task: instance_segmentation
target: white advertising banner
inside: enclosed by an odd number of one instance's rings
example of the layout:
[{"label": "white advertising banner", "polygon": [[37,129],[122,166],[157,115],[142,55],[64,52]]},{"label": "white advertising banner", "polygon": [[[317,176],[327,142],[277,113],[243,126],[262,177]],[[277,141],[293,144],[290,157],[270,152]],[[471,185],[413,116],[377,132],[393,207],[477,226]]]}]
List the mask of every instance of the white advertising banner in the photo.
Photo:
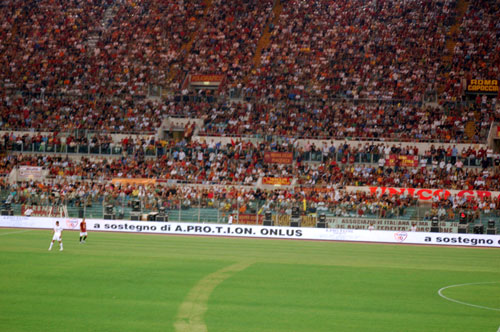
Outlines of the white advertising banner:
[{"label": "white advertising banner", "polygon": [[43,176],[43,168],[38,166],[19,166],[18,173],[20,177],[28,178],[32,179],[39,178]]},{"label": "white advertising banner", "polygon": [[[120,220],[87,219],[87,231],[99,231],[164,234],[218,236],[231,237],[241,237],[312,240],[338,241],[371,242],[402,244],[417,244],[486,247],[500,247],[500,235],[459,234],[397,231],[357,230],[352,229],[275,227],[271,226],[245,225],[211,224],[164,222],[151,222]],[[80,219],[62,218],[26,217],[18,216],[0,216],[0,227],[53,229],[56,220],[60,221],[63,227],[68,230],[78,230]]]},{"label": "white advertising banner", "polygon": [[[334,217],[329,218],[326,218],[329,228],[344,229],[368,230],[372,226],[373,230],[396,231],[411,231],[412,226],[415,226],[417,232],[431,232],[431,220],[412,220],[390,219],[364,218]],[[439,221],[439,225],[441,233],[458,233],[459,222]]]}]

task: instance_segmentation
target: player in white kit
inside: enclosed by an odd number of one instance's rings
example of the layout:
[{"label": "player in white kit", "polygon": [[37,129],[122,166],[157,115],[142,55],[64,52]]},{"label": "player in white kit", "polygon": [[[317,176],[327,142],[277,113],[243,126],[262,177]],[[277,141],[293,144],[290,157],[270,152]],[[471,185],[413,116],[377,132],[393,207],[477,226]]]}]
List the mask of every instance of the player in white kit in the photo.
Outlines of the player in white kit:
[{"label": "player in white kit", "polygon": [[60,226],[59,221],[56,221],[56,224],[54,228],[54,232],[53,237],[48,250],[50,251],[51,250],[53,245],[56,240],[59,242],[60,246],[60,251],[63,251],[62,234],[63,228],[64,227]]}]

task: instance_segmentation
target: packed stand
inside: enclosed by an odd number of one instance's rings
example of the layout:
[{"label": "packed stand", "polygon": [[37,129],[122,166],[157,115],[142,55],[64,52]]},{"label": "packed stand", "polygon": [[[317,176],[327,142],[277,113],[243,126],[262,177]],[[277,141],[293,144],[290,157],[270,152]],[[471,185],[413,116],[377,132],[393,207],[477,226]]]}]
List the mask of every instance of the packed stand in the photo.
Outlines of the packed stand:
[{"label": "packed stand", "polygon": [[426,167],[392,167],[358,164],[341,166],[332,160],[330,164],[326,162],[318,165],[305,164],[298,167],[294,175],[297,179],[297,184],[309,186],[330,186],[334,184],[341,187],[346,186],[375,186],[401,188],[441,188],[461,190],[477,190],[500,191],[500,171],[497,167],[484,169],[480,168],[463,168],[458,161],[454,166],[451,162],[439,162],[439,166]]},{"label": "packed stand", "polygon": [[92,69],[91,74],[95,74],[94,81],[107,83],[102,92],[108,95],[119,94],[129,95],[146,94],[149,85],[162,85],[169,79],[170,71],[174,67],[178,67],[183,55],[182,47],[189,41],[191,34],[197,30],[200,21],[204,15],[204,1],[198,0],[193,1],[173,0],[164,1],[158,0],[129,2],[125,1],[117,5],[116,13],[109,27],[103,31],[97,44],[92,57]]},{"label": "packed stand", "polygon": [[[491,149],[470,147],[461,151],[454,147],[431,146],[428,151],[420,151],[416,146],[386,145],[379,143],[368,143],[351,146],[345,144],[316,146],[309,143],[303,147],[297,146],[297,141],[262,143],[255,145],[251,143],[233,142],[224,146],[213,141],[199,143],[182,141],[176,144],[153,139],[125,137],[119,142],[114,142],[110,136],[95,136],[84,138],[34,135],[17,136],[5,134],[2,143],[9,149],[16,150],[20,145],[29,144],[35,147],[52,146],[52,152],[59,151],[61,145],[84,144],[88,153],[71,158],[48,154],[37,155],[23,154],[8,155],[2,159],[4,172],[8,174],[13,167],[21,165],[42,166],[50,170],[49,177],[61,180],[93,180],[108,181],[114,178],[147,178],[165,181],[207,184],[234,184],[255,185],[261,177],[292,178],[298,186],[341,188],[348,186],[373,186],[419,188],[442,188],[462,190],[500,190],[500,159]],[[294,164],[277,164],[265,162],[265,151],[293,151]],[[117,149],[120,151],[114,158],[93,152]],[[402,163],[404,158],[410,160],[410,165]]]},{"label": "packed stand", "polygon": [[247,1],[239,0],[232,1],[214,0],[206,15],[202,29],[198,31],[190,52],[186,57],[182,66],[183,73],[202,74],[212,74],[225,75],[228,85],[234,85],[243,81],[253,67],[253,57],[257,48],[257,44],[264,30],[273,6],[273,0],[251,0]]},{"label": "packed stand", "polygon": [[28,130],[56,132],[62,132],[80,129],[108,133],[156,133],[163,120],[163,111],[167,108],[162,102],[149,100],[115,99],[93,99],[70,97],[43,97],[29,98],[16,95],[14,96],[4,96],[0,101],[0,127],[4,130]]},{"label": "packed stand", "polygon": [[[421,106],[416,104],[371,103],[361,103],[349,101],[325,101],[307,102],[289,100],[275,103],[218,103],[205,118],[205,125],[199,135],[263,136],[268,135],[293,138],[334,139],[354,138],[367,139],[388,139],[396,141],[482,142],[486,139],[492,121],[500,115],[490,102],[480,113],[475,111],[481,106],[473,105],[448,105],[444,107]],[[473,136],[469,137],[464,129],[469,121],[477,122],[477,127]]]},{"label": "packed stand", "polygon": [[[2,80],[9,87],[31,93],[69,93],[79,95],[98,95],[105,98],[115,95],[146,95],[149,84],[160,84],[167,80],[170,66],[179,61],[181,48],[189,39],[190,34],[197,29],[198,21],[203,15],[204,6],[202,1],[140,1],[136,2],[100,0],[84,1],[80,0],[64,1],[23,1],[11,0],[3,4],[2,17],[3,24],[0,30],[0,34],[6,42],[0,46]],[[104,12],[109,9],[112,14],[108,20],[104,20]],[[93,46],[88,43],[94,36],[98,42]]]},{"label": "packed stand", "polygon": [[[184,101],[173,98],[162,101],[130,99],[100,99],[44,97],[30,98],[19,96],[3,96],[0,100],[0,127],[5,130],[68,131],[78,129],[82,129],[107,133],[149,133],[156,132],[160,126],[164,117],[187,117],[204,119],[204,124],[199,133],[204,136],[263,136],[270,135],[293,138],[340,139],[347,137],[363,139],[387,139],[398,141],[482,142],[486,139],[492,121],[500,121],[500,114],[494,102],[459,105],[451,104],[441,107],[422,106],[414,104],[372,103],[360,103],[348,101],[329,101],[303,102],[291,100],[275,103],[233,102],[226,100],[208,102],[207,100]],[[465,129],[467,123],[472,121],[476,123],[474,135],[468,136]]]},{"label": "packed stand", "polygon": [[97,182],[64,182],[49,184],[43,184],[32,182],[20,182],[9,186],[5,181],[0,180],[2,198],[13,204],[45,206],[92,207],[100,207],[105,204],[111,204],[118,208],[131,207],[133,200],[140,200],[144,210],[153,211],[163,207],[169,211],[196,209],[218,209],[222,215],[233,213],[258,213],[270,209],[279,214],[290,214],[293,206],[303,208],[305,200],[308,213],[326,213],[330,216],[363,218],[411,218],[422,212],[421,217],[429,220],[435,217],[440,220],[457,221],[460,213],[465,212],[470,216],[470,220],[477,220],[482,217],[493,218],[500,216],[500,198],[487,198],[483,199],[459,197],[455,195],[433,201],[431,205],[422,205],[413,197],[402,195],[380,195],[375,193],[349,192],[341,190],[309,190],[309,188],[297,188],[293,190],[281,189],[266,190],[253,188],[240,188],[225,186],[213,186],[209,188],[185,186],[117,184]]},{"label": "packed stand", "polygon": [[[143,148],[133,150],[133,154],[122,153],[116,158],[99,157],[91,158],[83,156],[76,160],[68,157],[53,156],[48,154],[40,155],[9,155],[4,158],[5,165],[4,170],[7,175],[13,167],[23,165],[44,167],[49,170],[49,177],[61,180],[67,180],[78,181],[83,180],[108,181],[114,178],[151,178],[166,181],[174,180],[178,182],[198,183],[237,184],[254,184],[262,174],[261,168],[267,168],[259,162],[262,158],[258,150],[248,147],[237,150],[233,148],[219,150],[200,145],[188,149],[180,148],[172,149],[166,154],[159,158],[147,158]],[[128,151],[129,144],[142,147],[143,144],[149,145],[153,142],[141,141],[129,143],[126,137],[121,143],[124,152]],[[87,144],[92,144],[92,140]]]},{"label": "packed stand", "polygon": [[13,204],[36,205],[42,206],[47,205],[57,206],[61,205],[90,207],[94,204],[101,204],[130,205],[131,201],[138,199],[142,201],[144,209],[156,209],[164,207],[170,210],[197,208],[217,208],[227,213],[237,211],[241,213],[255,213],[259,210],[270,209],[289,214],[292,207],[297,206],[303,206],[304,198],[308,203],[309,211],[322,212],[328,211],[335,216],[368,216],[384,218],[402,217],[408,207],[415,207],[417,202],[414,198],[395,196],[378,197],[374,194],[360,193],[349,193],[342,191],[319,192],[306,190],[267,190],[216,186],[209,188],[182,186],[174,186],[152,185],[147,186],[89,182],[64,182],[44,185],[32,182],[24,182],[9,186],[2,182],[2,192],[8,191],[6,200]]},{"label": "packed stand", "polygon": [[[440,57],[444,51],[444,35],[456,15],[455,0],[415,1],[377,1],[345,0],[338,2],[293,0],[282,1],[283,11],[273,26],[273,1],[213,1],[208,8],[203,1],[159,0],[134,2],[101,0],[60,2],[43,0],[34,2],[10,0],[2,3],[0,35],[5,42],[0,45],[0,78],[5,88],[0,93],[0,128],[9,130],[29,128],[36,130],[58,131],[84,129],[106,132],[152,132],[159,128],[163,115],[200,117],[205,119],[204,135],[270,135],[307,138],[342,138],[347,137],[409,141],[426,141],[479,142],[484,140],[491,121],[500,118],[495,112],[497,104],[488,102],[469,107],[450,105],[441,108],[419,107],[424,91],[433,90],[439,79]],[[470,66],[478,75],[495,74],[498,70],[498,56],[494,51],[498,26],[493,19],[499,6],[491,1],[483,0],[471,4],[462,24],[466,33],[460,35],[456,53],[473,53],[478,49],[484,65]],[[231,104],[208,95],[189,101],[180,83],[187,73],[225,74],[231,88],[238,86],[250,89],[251,102]],[[173,69],[177,74],[174,94],[181,98],[150,102],[141,99],[149,85],[161,85],[168,81]],[[262,66],[253,72],[253,57],[266,25],[271,30],[271,44],[262,54]],[[379,100],[404,100],[409,103],[355,103],[332,101],[332,97]],[[454,73],[459,73],[477,58],[467,55],[465,64],[455,59]],[[470,120],[480,124],[471,138],[465,134],[465,126]],[[487,27],[476,23],[478,17],[486,17]],[[97,37],[95,48],[88,43]],[[191,48],[184,47],[190,40],[193,35]],[[23,95],[15,95],[11,91],[21,91]]]},{"label": "packed stand", "polygon": [[[2,2],[0,35],[4,42],[0,46],[0,80],[3,86],[0,105],[1,127],[5,129],[22,129],[27,128],[43,131],[60,131],[76,129],[85,129],[109,132],[154,132],[160,126],[165,105],[136,98],[147,94],[149,85],[163,84],[167,78],[170,66],[179,61],[181,49],[197,26],[204,9],[202,1],[142,1],[138,2],[98,0],[86,1],[12,1]],[[106,22],[104,13],[110,10],[113,14]],[[90,45],[92,38],[97,38],[95,47]]]},{"label": "packed stand", "polygon": [[500,199],[487,196],[481,199],[475,198],[459,197],[455,195],[452,195],[445,199],[436,199],[432,202],[431,209],[425,213],[425,219],[430,219],[437,218],[440,220],[456,220],[459,213],[466,211],[466,217],[470,220],[477,220],[481,218],[481,215],[487,218],[497,217],[500,216]]},{"label": "packed stand", "polygon": [[45,91],[58,92],[65,92],[78,88],[83,90],[89,88],[94,84],[88,72],[91,64],[86,43],[92,34],[97,33],[105,10],[113,1],[107,0],[41,0],[37,1],[8,0],[2,1],[0,13],[0,38],[2,42],[0,46],[0,80],[5,87],[26,92],[40,93]]},{"label": "packed stand", "polygon": [[277,99],[288,98],[298,99],[339,97],[361,99],[400,99],[410,101],[422,101],[425,91],[436,89],[435,83],[448,29],[454,19],[456,0],[419,1],[415,0],[405,1],[392,0],[382,1],[370,0],[316,1],[290,0],[283,2],[283,11],[273,29],[270,46],[262,52],[260,68],[249,83],[249,88],[254,96]]},{"label": "packed stand", "polygon": [[446,72],[449,73],[448,77],[443,77],[444,90],[443,95],[443,100],[457,100],[464,94],[466,87],[467,81],[472,79],[497,80],[500,78],[500,24],[498,19],[500,11],[500,5],[498,1],[494,0],[475,0],[468,2],[467,10],[460,24],[459,30],[452,37],[455,43],[452,61],[450,68],[446,68]]}]

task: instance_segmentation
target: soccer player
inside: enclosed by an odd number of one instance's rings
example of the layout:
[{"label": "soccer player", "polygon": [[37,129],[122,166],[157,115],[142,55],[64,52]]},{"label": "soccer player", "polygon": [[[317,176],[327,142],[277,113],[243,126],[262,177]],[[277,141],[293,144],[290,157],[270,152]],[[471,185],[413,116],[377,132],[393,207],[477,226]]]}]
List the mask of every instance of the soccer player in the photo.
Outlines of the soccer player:
[{"label": "soccer player", "polygon": [[63,228],[64,227],[60,226],[59,221],[56,221],[56,224],[54,228],[54,232],[53,237],[48,250],[50,251],[51,250],[53,245],[56,240],[59,242],[60,246],[60,251],[63,251],[62,234]]},{"label": "soccer player", "polygon": [[87,228],[85,220],[85,218],[84,217],[80,224],[80,243],[85,243],[85,241],[87,238]]}]

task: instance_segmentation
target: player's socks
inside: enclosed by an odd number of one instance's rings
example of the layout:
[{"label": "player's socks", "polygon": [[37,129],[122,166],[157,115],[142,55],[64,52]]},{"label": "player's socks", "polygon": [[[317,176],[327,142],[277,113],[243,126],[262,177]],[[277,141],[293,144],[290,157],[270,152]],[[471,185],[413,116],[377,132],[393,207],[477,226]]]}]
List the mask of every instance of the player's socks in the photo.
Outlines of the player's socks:
[{"label": "player's socks", "polygon": [[87,236],[84,236],[83,240],[84,244],[87,238]]},{"label": "player's socks", "polygon": [[80,237],[80,244],[82,241],[82,237]]},{"label": "player's socks", "polygon": [[60,247],[60,251],[63,251],[63,246],[61,242]]},{"label": "player's socks", "polygon": [[51,242],[48,250],[50,251],[52,249],[53,243]]}]

